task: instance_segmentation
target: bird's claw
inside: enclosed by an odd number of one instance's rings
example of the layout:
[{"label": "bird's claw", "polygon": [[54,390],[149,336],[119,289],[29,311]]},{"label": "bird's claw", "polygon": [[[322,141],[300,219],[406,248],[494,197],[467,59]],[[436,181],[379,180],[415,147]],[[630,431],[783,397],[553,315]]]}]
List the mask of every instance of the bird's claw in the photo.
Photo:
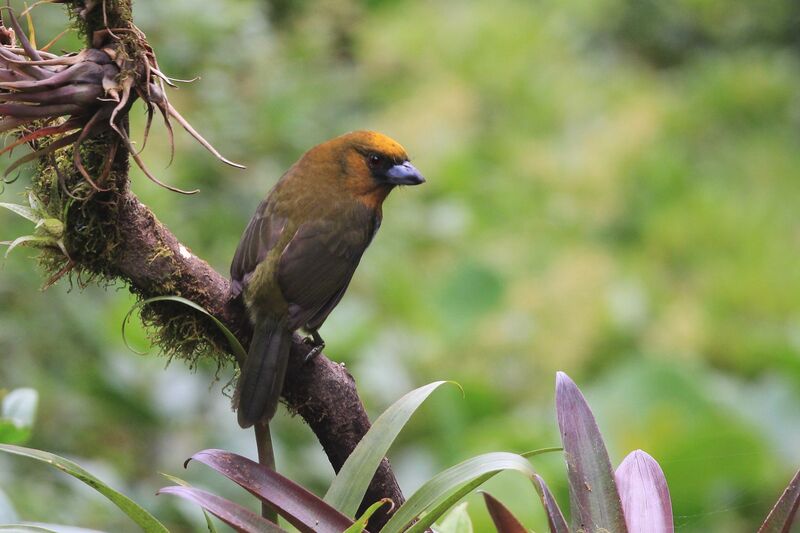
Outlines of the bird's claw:
[{"label": "bird's claw", "polygon": [[319,355],[322,351],[325,345],[323,344],[313,346],[313,348],[305,355],[304,360],[304,364],[309,362]]},{"label": "bird's claw", "polygon": [[310,335],[304,338],[303,343],[312,346],[311,350],[305,355],[304,360],[304,364],[309,362],[316,357],[321,353],[325,346],[325,342],[319,335],[316,331],[312,331]]}]

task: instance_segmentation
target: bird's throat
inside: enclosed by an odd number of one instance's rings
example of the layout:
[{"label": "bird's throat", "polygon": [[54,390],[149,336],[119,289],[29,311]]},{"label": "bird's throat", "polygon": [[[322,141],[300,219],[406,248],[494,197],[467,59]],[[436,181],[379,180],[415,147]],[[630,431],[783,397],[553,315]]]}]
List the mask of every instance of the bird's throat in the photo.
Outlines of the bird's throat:
[{"label": "bird's throat", "polygon": [[356,195],[358,201],[371,210],[380,210],[383,203],[386,198],[394,186],[382,184],[376,184],[376,185]]}]

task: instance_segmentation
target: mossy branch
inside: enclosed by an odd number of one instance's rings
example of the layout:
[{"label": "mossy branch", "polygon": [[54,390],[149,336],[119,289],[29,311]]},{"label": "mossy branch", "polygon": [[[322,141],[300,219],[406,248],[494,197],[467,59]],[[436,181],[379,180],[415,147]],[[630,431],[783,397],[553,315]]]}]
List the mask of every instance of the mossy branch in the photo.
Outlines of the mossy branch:
[{"label": "mossy branch", "polygon": [[[128,174],[130,153],[114,131],[107,131],[82,143],[77,149],[86,172],[91,176],[104,176],[102,189],[97,189],[75,168],[72,147],[48,154],[40,163],[33,188],[52,214],[65,222],[64,241],[69,258],[54,251],[43,251],[41,262],[54,280],[71,270],[71,279],[80,284],[123,281],[141,298],[176,295],[186,298],[205,308],[233,331],[244,346],[249,343],[251,328],[241,304],[229,298],[229,281],[181,243],[130,190]],[[309,348],[297,338],[292,349],[283,395],[290,410],[298,414],[309,424],[325,450],[334,469],[338,470],[369,428],[370,424],[352,377],[344,368],[321,355],[305,365],[302,361]],[[227,341],[209,319],[178,304],[161,302],[146,307],[142,318],[154,333],[154,341],[169,356],[187,359],[192,363],[200,355],[212,354],[221,365],[234,359],[228,353]],[[77,0],[66,3],[76,24],[91,44],[95,35],[110,28],[133,28],[130,0]],[[404,500],[388,462],[384,459],[364,499],[362,509],[382,498],[391,498],[397,507]],[[386,517],[374,515],[369,524],[380,527]],[[123,117],[120,125],[127,136],[127,120]]]}]

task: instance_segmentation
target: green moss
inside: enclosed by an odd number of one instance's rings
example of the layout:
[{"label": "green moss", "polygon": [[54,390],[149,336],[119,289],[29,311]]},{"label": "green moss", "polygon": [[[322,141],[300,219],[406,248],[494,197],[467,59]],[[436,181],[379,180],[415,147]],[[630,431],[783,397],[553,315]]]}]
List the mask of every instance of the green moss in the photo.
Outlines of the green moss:
[{"label": "green moss", "polygon": [[[105,11],[109,28],[126,28],[132,26],[132,13],[130,0],[78,0],[68,6],[69,16],[77,30],[82,34],[87,36],[87,40],[91,43],[93,32],[106,27],[104,16],[103,2],[105,2]],[[91,8],[86,10],[87,2]]]},{"label": "green moss", "polygon": [[[178,358],[189,362],[190,367],[194,368],[200,356],[214,358],[220,368],[232,359],[227,342],[219,328],[208,317],[177,302],[160,301],[148,304],[141,310],[141,319],[146,328],[151,342],[159,347],[169,359]],[[131,291],[139,297],[140,301],[154,297],[167,295],[182,296],[192,301],[203,300],[205,295],[201,292],[193,295],[180,293],[178,289],[178,279],[181,274],[171,249],[163,243],[157,246],[147,262],[152,263],[156,261],[167,262],[171,274],[147,287],[131,287]]]},{"label": "green moss", "polygon": [[175,358],[182,359],[188,362],[191,368],[195,367],[200,357],[210,357],[217,361],[219,368],[233,359],[226,351],[227,344],[220,332],[210,319],[198,312],[188,309],[184,305],[173,302],[157,302],[145,306],[141,313],[141,320],[147,329],[150,340],[160,348],[161,352],[171,360]]},{"label": "green moss", "polygon": [[162,244],[157,246],[154,252],[148,260],[148,263],[152,263],[160,258],[168,258],[172,259],[173,255],[172,252],[168,246]]},{"label": "green moss", "polygon": [[[96,191],[74,167],[72,148],[65,148],[41,163],[32,182],[32,190],[43,203],[49,215],[65,223],[66,231],[64,241],[70,260],[56,250],[42,249],[37,261],[47,276],[47,286],[59,277],[66,276],[69,282],[84,287],[91,283],[116,284],[122,275],[118,268],[118,253],[122,237],[118,223],[119,202],[122,197],[118,185],[127,183],[127,161],[123,155],[115,162],[107,179],[99,185],[110,190]],[[220,367],[229,361],[227,342],[214,323],[205,316],[177,303],[159,302],[145,306],[140,315],[151,339],[169,359],[177,358],[187,360],[192,368],[200,357],[212,357]],[[130,288],[141,300],[166,295],[178,295],[179,268],[169,247],[163,243],[156,246],[148,262],[160,261],[166,264],[167,275],[145,287]],[[111,140],[107,134],[86,142],[80,147],[83,164],[92,176],[97,176],[107,163],[108,152]],[[193,300],[204,295],[197,294],[181,295]]]}]

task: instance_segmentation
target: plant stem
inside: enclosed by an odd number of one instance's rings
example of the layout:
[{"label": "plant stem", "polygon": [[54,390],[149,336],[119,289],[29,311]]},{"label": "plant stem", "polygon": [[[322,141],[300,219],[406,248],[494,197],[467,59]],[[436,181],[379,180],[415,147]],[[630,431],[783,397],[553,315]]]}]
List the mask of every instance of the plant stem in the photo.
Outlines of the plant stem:
[{"label": "plant stem", "polygon": [[[254,428],[256,439],[259,463],[274,471],[275,469],[275,459],[270,429],[268,423],[259,422],[255,424]],[[278,516],[275,510],[262,501],[262,516],[276,524],[278,523]]]}]

